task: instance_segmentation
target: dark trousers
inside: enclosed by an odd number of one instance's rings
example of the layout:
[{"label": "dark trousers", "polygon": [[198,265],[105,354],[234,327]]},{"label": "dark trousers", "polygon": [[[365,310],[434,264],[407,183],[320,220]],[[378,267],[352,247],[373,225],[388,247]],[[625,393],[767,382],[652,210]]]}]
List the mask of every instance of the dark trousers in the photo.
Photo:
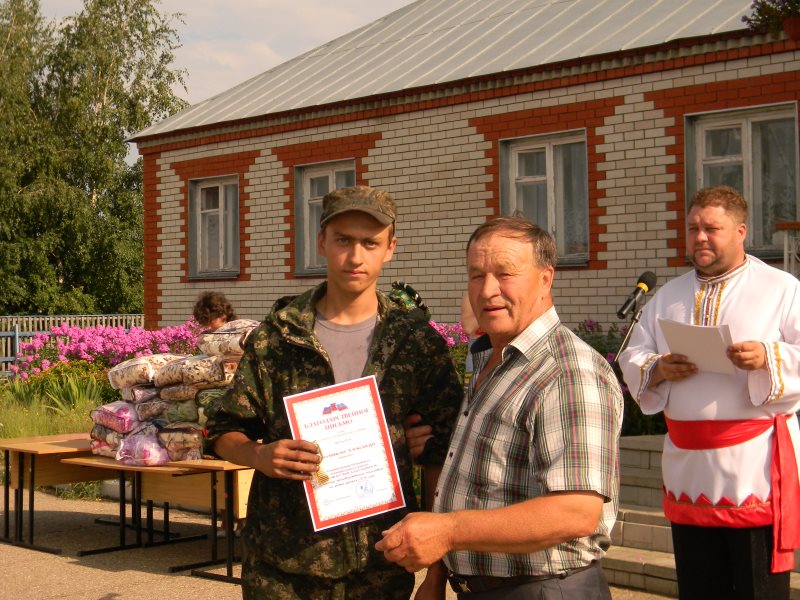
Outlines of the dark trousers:
[{"label": "dark trousers", "polygon": [[575,573],[563,578],[555,578],[527,583],[512,587],[505,587],[478,593],[457,594],[458,600],[611,600],[610,592],[607,581],[599,563],[594,563],[592,567]]},{"label": "dark trousers", "polygon": [[790,572],[771,574],[772,527],[740,528],[706,527],[673,524],[672,533],[680,600],[790,600]]}]

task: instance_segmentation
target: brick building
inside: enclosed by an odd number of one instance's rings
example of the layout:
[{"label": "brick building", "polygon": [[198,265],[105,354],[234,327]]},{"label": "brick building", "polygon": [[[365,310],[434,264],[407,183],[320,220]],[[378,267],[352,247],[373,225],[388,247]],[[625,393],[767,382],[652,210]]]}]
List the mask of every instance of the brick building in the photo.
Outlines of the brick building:
[{"label": "brick building", "polygon": [[150,328],[183,322],[200,290],[222,289],[244,317],[262,318],[277,297],[298,292],[319,281],[324,269],[313,247],[321,196],[330,188],[357,183],[384,188],[393,193],[399,206],[398,251],[384,270],[381,286],[400,278],[415,285],[438,321],[457,321],[459,299],[465,287],[464,250],[469,233],[489,216],[521,210],[555,233],[561,257],[554,288],[560,317],[571,326],[588,317],[607,324],[643,269],[653,270],[663,282],[685,271],[685,201],[700,186],[723,182],[741,188],[753,207],[748,242],[752,254],[771,260],[780,259],[782,244],[775,221],[798,221],[798,100],[800,96],[800,44],[783,35],[756,35],[742,28],[750,0],[420,0],[373,23],[322,46],[138,133],[134,138],[144,159],[145,211],[145,317]]}]

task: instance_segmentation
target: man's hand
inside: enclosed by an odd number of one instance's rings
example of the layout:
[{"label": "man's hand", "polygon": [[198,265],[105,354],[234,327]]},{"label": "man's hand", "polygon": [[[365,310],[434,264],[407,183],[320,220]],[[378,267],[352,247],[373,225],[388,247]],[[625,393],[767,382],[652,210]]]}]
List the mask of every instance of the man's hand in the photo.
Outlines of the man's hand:
[{"label": "man's hand", "polygon": [[421,455],[427,440],[433,437],[432,432],[432,427],[427,425],[418,425],[422,420],[422,416],[417,413],[412,413],[407,417],[403,423],[405,433],[406,441],[412,461],[416,462],[417,458]]},{"label": "man's hand", "polygon": [[746,341],[729,345],[727,349],[727,355],[736,368],[746,370],[754,370],[766,368],[766,351],[762,342],[750,341]]},{"label": "man's hand", "polygon": [[689,361],[685,355],[668,353],[661,356],[657,361],[654,371],[652,385],[657,385],[663,381],[680,381],[697,372],[697,368],[695,364]]},{"label": "man's hand", "polygon": [[383,533],[383,539],[376,544],[376,550],[383,552],[387,561],[396,563],[410,572],[415,572],[435,564],[452,548],[454,520],[447,514],[417,512],[409,514],[402,520]]},{"label": "man's hand", "polygon": [[312,473],[317,471],[321,457],[318,453],[318,447],[313,443],[302,440],[283,439],[269,444],[258,444],[254,449],[255,454],[253,467],[270,477],[297,480],[309,480]]}]

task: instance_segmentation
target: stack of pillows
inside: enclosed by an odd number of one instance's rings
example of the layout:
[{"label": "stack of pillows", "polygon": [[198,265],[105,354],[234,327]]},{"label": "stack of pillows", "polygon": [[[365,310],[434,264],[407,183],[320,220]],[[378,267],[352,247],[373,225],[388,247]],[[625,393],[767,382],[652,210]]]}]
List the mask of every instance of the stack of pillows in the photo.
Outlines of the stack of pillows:
[{"label": "stack of pillows", "polygon": [[180,460],[202,459],[203,434],[203,406],[221,394],[231,382],[236,371],[246,337],[258,325],[256,321],[241,319],[229,322],[212,332],[206,332],[198,336],[198,348],[202,354],[194,355],[158,354],[134,358],[121,363],[110,369],[108,376],[112,387],[120,391],[122,399],[99,407],[90,413],[94,426],[91,432],[92,453],[112,457],[123,464],[152,466]]}]

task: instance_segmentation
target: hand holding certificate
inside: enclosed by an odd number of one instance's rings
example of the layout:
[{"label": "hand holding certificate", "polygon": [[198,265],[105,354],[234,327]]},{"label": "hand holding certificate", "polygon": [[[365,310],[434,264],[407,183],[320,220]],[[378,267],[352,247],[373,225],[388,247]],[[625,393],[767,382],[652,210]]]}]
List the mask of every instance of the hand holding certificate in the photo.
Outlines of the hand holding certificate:
[{"label": "hand holding certificate", "polygon": [[311,480],[303,482],[315,531],[379,514],[405,506],[396,464],[375,378],[371,376],[290,396],[284,398],[293,437],[315,443],[321,459],[319,471],[313,474]]},{"label": "hand holding certificate", "polygon": [[727,347],[731,344],[731,335],[727,324],[718,327],[690,325],[667,319],[657,319],[671,353],[676,354],[682,354],[688,357],[689,361],[695,364],[698,370],[726,374],[734,374],[736,370],[726,354]]}]

